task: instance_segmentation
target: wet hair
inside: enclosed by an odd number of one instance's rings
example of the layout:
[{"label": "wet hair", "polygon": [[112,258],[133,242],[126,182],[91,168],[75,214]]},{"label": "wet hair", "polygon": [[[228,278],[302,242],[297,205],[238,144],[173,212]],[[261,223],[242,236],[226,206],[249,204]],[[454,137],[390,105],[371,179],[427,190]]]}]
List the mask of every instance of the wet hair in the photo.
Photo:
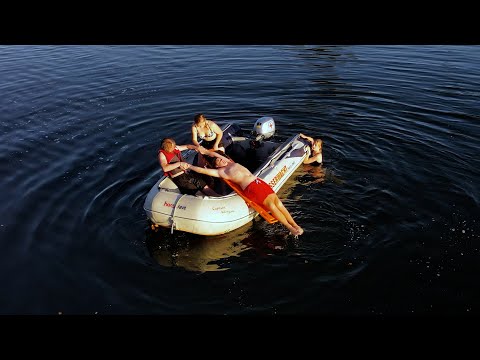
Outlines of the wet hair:
[{"label": "wet hair", "polygon": [[196,125],[197,124],[199,123],[201,118],[205,116],[201,113],[198,113],[200,114],[196,114],[194,117],[194,121]]},{"label": "wet hair", "polygon": [[163,138],[161,144],[161,149],[162,149],[168,152],[172,152],[175,148],[176,144],[175,140],[171,138]]},{"label": "wet hair", "polygon": [[318,149],[322,150],[323,141],[319,138],[316,138],[315,140],[314,138],[314,144],[315,144],[320,148]]},{"label": "wet hair", "polygon": [[[218,159],[217,157],[211,156],[205,156],[205,160],[206,159],[209,166],[209,167],[214,168],[216,168],[215,163],[216,159]],[[222,151],[220,150],[216,150],[215,152],[223,156],[228,159],[232,160],[231,158]]]}]

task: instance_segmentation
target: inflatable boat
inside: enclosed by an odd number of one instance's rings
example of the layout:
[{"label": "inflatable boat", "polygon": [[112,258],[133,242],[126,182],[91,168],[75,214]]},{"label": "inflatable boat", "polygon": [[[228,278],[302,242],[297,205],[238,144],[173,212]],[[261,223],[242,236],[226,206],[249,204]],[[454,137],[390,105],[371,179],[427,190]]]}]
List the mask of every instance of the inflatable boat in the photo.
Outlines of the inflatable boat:
[{"label": "inflatable boat", "polygon": [[[175,230],[206,236],[223,234],[234,230],[253,220],[259,214],[251,204],[238,193],[218,178],[214,179],[215,184],[214,189],[219,193],[223,192],[221,197],[212,197],[204,195],[194,195],[182,194],[170,178],[163,175],[150,190],[144,202],[144,209],[149,220],[155,225]],[[222,126],[225,153],[235,161],[246,167],[256,176],[264,180],[278,193],[286,181],[303,162],[308,155],[307,150],[309,143],[298,134],[289,138],[284,142],[274,141],[275,123],[272,117],[262,117],[256,121],[252,131],[242,130],[238,124],[228,123]],[[193,150],[187,150],[181,153],[185,162],[195,164],[197,159],[197,152]]]}]

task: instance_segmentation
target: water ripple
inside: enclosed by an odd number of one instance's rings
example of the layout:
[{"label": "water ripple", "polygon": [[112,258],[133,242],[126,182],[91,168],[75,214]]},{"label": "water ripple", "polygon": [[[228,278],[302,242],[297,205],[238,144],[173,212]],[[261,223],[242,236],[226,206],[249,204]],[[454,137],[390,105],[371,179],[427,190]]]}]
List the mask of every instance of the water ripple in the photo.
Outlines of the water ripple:
[{"label": "water ripple", "polygon": [[[394,299],[406,298],[416,304],[415,289],[454,289],[461,274],[478,272],[476,239],[479,232],[477,215],[480,203],[478,140],[479,136],[480,52],[476,47],[446,46],[1,46],[0,68],[2,97],[0,105],[4,120],[0,125],[0,183],[2,187],[0,233],[2,237],[4,290],[16,296],[0,300],[4,313],[167,314],[224,313],[232,314],[313,312],[318,313],[389,313],[389,308],[374,299],[394,296],[376,284],[395,281]],[[323,166],[302,165],[278,194],[305,232],[299,240],[288,237],[281,224],[269,225],[259,218],[230,234],[209,238],[149,228],[143,209],[143,200],[161,173],[156,155],[162,137],[174,136],[180,144],[190,142],[189,130],[194,114],[202,112],[219,123],[235,121],[248,130],[259,116],[274,116],[280,140],[300,131],[324,139]],[[464,301],[449,291],[445,293],[453,312],[461,313],[474,306],[480,296],[472,292]],[[390,312],[405,313],[413,310],[393,299]],[[427,294],[425,298],[441,307],[441,300]],[[412,305],[419,312],[435,311],[420,305]],[[37,298],[35,305],[26,299]]]}]

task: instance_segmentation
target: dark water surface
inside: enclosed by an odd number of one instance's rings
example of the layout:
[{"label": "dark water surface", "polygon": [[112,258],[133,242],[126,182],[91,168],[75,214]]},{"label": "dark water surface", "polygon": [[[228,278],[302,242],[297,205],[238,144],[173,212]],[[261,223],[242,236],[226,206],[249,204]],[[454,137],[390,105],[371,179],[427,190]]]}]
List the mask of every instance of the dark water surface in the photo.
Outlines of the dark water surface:
[{"label": "dark water surface", "polygon": [[[480,314],[479,182],[480,46],[1,46],[0,51],[1,122],[0,129],[0,314],[315,314],[353,315]],[[143,208],[144,197],[162,173],[155,157],[161,137],[174,136],[179,143],[189,142],[189,130],[194,114],[200,112],[219,123],[235,121],[250,129],[259,116],[273,116],[280,137],[301,132],[324,139],[324,166],[301,166],[279,194],[305,233],[297,240],[287,236],[281,224],[270,225],[260,218],[229,234],[213,237],[150,230]]]}]

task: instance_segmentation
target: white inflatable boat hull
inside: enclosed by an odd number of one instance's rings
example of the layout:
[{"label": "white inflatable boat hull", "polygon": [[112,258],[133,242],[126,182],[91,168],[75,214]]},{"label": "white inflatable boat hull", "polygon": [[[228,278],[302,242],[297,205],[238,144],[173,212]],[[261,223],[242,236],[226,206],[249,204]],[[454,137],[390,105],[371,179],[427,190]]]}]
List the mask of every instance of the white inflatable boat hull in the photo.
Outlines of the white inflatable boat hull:
[{"label": "white inflatable boat hull", "polygon": [[[181,194],[176,186],[170,178],[162,176],[148,193],[144,205],[147,216],[153,223],[163,227],[200,235],[217,235],[227,233],[240,227],[251,221],[260,214],[246,205],[245,201],[235,192],[220,197],[198,196]],[[267,153],[263,154],[265,161],[253,173],[272,186],[277,193],[292,174],[303,162],[307,154],[306,150],[308,145],[304,139],[300,138],[299,134],[282,143],[277,143],[266,141],[263,147]],[[230,123],[223,127],[224,133],[224,143],[226,147],[238,141],[243,144],[251,140],[247,137],[236,138],[235,133],[228,132],[239,128]],[[192,164],[196,151],[186,151],[184,155],[184,160]],[[259,153],[264,149],[260,148]]]}]

